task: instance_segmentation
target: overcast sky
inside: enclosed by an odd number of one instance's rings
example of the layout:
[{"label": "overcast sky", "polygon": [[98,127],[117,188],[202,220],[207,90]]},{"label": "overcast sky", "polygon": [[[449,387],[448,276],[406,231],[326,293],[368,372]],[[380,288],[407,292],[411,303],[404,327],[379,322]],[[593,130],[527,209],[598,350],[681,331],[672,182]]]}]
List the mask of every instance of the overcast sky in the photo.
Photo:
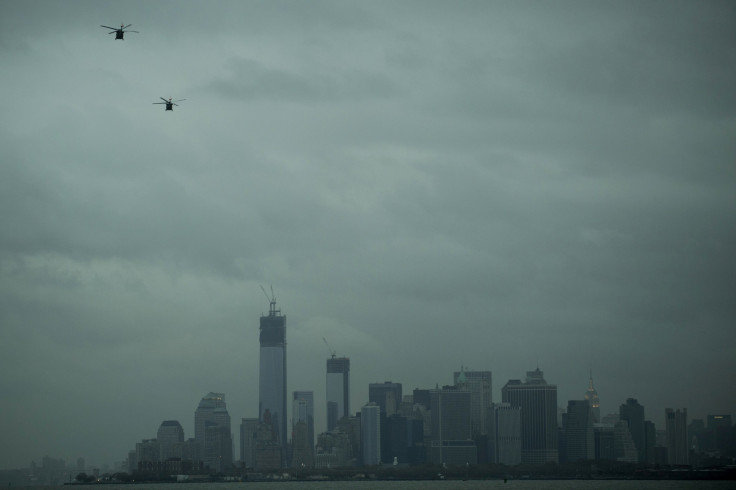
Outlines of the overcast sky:
[{"label": "overcast sky", "polygon": [[[0,468],[24,467],[45,455],[101,465],[123,460],[138,440],[154,437],[162,420],[177,419],[192,438],[194,409],[208,391],[225,392],[237,450],[240,418],[258,416],[258,318],[269,308],[260,286],[272,287],[287,321],[288,390],[314,390],[317,432],[325,430],[325,337],[339,356],[351,357],[352,412],[368,400],[368,382],[402,382],[405,392],[451,383],[456,369],[492,370],[494,402],[505,382],[539,366],[558,389],[558,405],[583,397],[591,368],[605,415],[632,396],[645,406],[647,417],[664,429],[664,408],[688,408],[689,419],[736,411],[736,5],[729,1],[540,2],[451,1],[69,2],[4,0],[0,10]],[[140,32],[118,41],[99,26],[123,23]],[[172,113],[155,104],[160,97],[186,99]]]}]

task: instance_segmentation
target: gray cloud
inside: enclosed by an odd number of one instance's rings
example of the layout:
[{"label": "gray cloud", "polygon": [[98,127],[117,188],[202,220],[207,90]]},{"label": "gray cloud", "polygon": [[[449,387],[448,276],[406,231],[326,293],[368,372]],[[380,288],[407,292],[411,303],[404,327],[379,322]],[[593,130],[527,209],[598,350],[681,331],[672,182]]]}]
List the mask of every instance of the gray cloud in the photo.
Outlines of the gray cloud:
[{"label": "gray cloud", "polygon": [[[493,370],[496,401],[504,382],[539,364],[564,401],[582,396],[592,367],[605,411],[614,412],[629,395],[639,399],[657,424],[666,406],[687,406],[692,417],[733,410],[735,398],[721,387],[733,379],[734,209],[734,16],[730,3],[651,2],[602,5],[593,3],[419,2],[309,2],[223,3],[203,9],[197,2],[116,3],[3,2],[0,6],[0,42],[4,63],[0,78],[0,365],[0,410],[5,414],[3,460],[7,467],[23,466],[45,454],[99,464],[122,460],[136,441],[153,436],[162,419],[179,419],[190,437],[195,403],[208,391],[225,391],[234,422],[257,411],[257,318],[267,307],[258,284],[273,284],[288,321],[289,389],[314,389],[317,413],[323,413],[325,338],[353,363],[353,408],[367,400],[367,383],[394,379],[409,389],[447,383],[460,365]],[[109,39],[97,25],[131,21],[141,33],[122,42]],[[168,96],[187,99],[171,113],[151,103]],[[100,436],[92,441],[73,437],[82,432]]]}]

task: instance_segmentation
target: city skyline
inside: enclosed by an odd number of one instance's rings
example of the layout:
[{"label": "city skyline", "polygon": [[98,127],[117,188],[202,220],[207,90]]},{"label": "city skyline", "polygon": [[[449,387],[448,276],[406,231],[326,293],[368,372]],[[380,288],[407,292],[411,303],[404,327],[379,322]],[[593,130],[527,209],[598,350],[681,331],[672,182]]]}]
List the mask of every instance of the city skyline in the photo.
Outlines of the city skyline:
[{"label": "city skyline", "polygon": [[[501,386],[538,366],[556,387],[559,406],[584,397],[592,368],[602,418],[633,397],[646,407],[647,418],[663,428],[665,408],[687,409],[688,419],[736,413],[736,370],[736,307],[736,173],[735,10],[731,2],[662,0],[640,3],[468,1],[457,4],[431,0],[220,2],[205,5],[193,0],[147,2],[15,0],[0,2],[0,266],[0,467],[23,467],[45,455],[99,466],[121,460],[140,439],[154,437],[162,421],[178,419],[187,438],[194,434],[192,411],[205,393],[225,393],[233,432],[241,419],[259,417],[259,317],[270,313],[259,287],[273,286],[288,321],[287,403],[293,389],[314,392],[315,434],[325,429],[325,361],[333,352],[350,359],[350,412],[363,408],[370,383],[401,382],[405,393],[451,384],[456,370],[493,372],[492,400],[501,400]],[[101,26],[120,22],[138,31],[118,41]],[[154,104],[160,97],[187,100],[170,112]]]}]

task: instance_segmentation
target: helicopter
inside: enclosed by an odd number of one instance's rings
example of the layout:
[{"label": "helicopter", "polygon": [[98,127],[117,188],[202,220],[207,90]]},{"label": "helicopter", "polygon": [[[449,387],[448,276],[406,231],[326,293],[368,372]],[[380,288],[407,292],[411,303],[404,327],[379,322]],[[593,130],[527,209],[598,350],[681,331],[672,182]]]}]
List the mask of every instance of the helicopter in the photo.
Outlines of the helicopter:
[{"label": "helicopter", "polygon": [[112,34],[114,32],[116,35],[115,39],[124,40],[124,33],[132,32],[133,33],[139,33],[138,31],[128,30],[129,31],[124,30],[133,25],[131,24],[124,26],[121,24],[120,28],[116,28],[103,25],[100,26],[111,30],[108,34]]},{"label": "helicopter", "polygon": [[163,102],[156,102],[152,104],[165,104],[165,110],[168,111],[173,111],[173,106],[177,106],[179,105],[175,103],[186,100],[187,99],[180,99],[176,101],[172,101],[171,97],[167,100],[162,97],[160,97]]}]

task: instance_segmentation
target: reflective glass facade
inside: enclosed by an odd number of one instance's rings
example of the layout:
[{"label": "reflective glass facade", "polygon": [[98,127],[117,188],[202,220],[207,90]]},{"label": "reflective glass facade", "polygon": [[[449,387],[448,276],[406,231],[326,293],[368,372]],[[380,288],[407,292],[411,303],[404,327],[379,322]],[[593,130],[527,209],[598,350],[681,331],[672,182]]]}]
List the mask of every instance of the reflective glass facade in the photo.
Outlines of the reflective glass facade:
[{"label": "reflective glass facade", "polygon": [[349,384],[350,362],[349,358],[333,358],[327,360],[326,396],[327,406],[327,431],[331,430],[335,428],[339,419],[350,415],[349,396]]},{"label": "reflective glass facade", "polygon": [[276,308],[276,301],[271,300],[269,315],[260,317],[260,352],[259,375],[259,419],[263,421],[265,412],[269,410],[274,431],[283,450],[286,446],[287,439],[286,360],[286,342],[285,338],[286,318]]}]

